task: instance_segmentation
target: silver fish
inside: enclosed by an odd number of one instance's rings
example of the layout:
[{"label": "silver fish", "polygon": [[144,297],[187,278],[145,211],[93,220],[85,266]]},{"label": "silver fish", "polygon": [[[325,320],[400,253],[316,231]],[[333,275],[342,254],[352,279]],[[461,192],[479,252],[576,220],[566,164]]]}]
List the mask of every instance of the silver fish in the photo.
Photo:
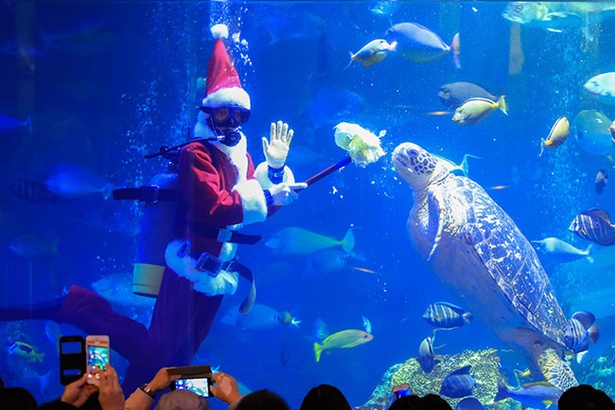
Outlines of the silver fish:
[{"label": "silver fish", "polygon": [[615,72],[602,73],[591,78],[584,84],[584,88],[589,92],[599,97],[600,102],[610,105],[615,105]]},{"label": "silver fish", "polygon": [[582,110],[577,114],[572,123],[573,133],[577,142],[582,149],[589,153],[596,155],[610,155],[613,151],[613,143],[611,133],[609,130],[609,125],[611,121],[606,115],[599,111],[593,110]]},{"label": "silver fish", "polygon": [[566,242],[558,238],[552,237],[548,237],[541,240],[530,241],[535,245],[535,248],[544,254],[549,256],[561,263],[571,262],[585,257],[591,263],[593,262],[593,258],[591,255],[592,245],[590,244],[585,250],[581,250]]},{"label": "silver fish", "polygon": [[[452,47],[445,43],[436,33],[425,27],[414,23],[405,22],[396,24],[389,28],[384,35],[389,44],[396,43],[395,51],[402,57],[416,63],[423,63],[436,60],[448,54],[452,51],[454,59],[459,55],[458,44],[458,35],[454,39]],[[459,61],[454,61],[457,65]]]},{"label": "silver fish", "polygon": [[570,28],[580,28],[584,30],[587,38],[592,38],[587,29],[589,25],[596,24],[611,16],[615,15],[615,2],[512,2],[507,5],[503,15],[507,20],[531,27],[538,27],[549,31],[560,32],[565,29]]},{"label": "silver fish", "polygon": [[493,101],[497,101],[499,97],[491,93],[479,85],[469,82],[454,82],[456,83],[445,84],[441,86],[438,93],[440,100],[449,110],[453,110],[461,106],[466,100],[473,98],[485,98]]}]

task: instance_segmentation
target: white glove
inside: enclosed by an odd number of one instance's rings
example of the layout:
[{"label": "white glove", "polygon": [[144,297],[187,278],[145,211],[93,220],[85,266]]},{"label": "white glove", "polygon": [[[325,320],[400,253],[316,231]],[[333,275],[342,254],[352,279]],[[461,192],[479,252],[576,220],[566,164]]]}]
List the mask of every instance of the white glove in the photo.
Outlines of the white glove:
[{"label": "white glove", "polygon": [[295,190],[299,190],[307,188],[308,185],[305,183],[283,183],[285,182],[272,186],[269,190],[271,194],[273,200],[273,204],[277,206],[283,206],[289,204],[299,197]]},{"label": "white glove", "polygon": [[288,124],[279,121],[271,124],[270,141],[267,141],[267,137],[262,137],[263,151],[268,165],[273,168],[281,168],[285,165],[294,132],[293,130],[289,128]]}]

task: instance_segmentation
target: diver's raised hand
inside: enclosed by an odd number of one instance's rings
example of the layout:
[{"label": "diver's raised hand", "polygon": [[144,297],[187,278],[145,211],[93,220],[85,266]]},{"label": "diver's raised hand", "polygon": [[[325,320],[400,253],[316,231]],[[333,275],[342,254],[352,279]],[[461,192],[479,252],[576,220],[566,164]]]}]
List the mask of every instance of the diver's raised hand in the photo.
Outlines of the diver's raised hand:
[{"label": "diver's raised hand", "polygon": [[284,167],[289,151],[294,131],[289,128],[288,124],[281,121],[271,124],[270,140],[268,141],[266,137],[262,137],[263,150],[267,163],[270,167],[278,169]]}]

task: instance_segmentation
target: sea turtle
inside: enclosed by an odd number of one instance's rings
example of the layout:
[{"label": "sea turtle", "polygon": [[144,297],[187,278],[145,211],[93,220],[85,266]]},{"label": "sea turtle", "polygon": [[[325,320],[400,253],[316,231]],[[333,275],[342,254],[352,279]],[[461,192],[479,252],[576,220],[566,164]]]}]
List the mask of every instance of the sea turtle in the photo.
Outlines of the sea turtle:
[{"label": "sea turtle", "polygon": [[567,350],[564,343],[564,332],[567,320],[554,295],[553,289],[534,249],[506,212],[492,200],[482,187],[467,177],[452,174],[446,165],[424,149],[414,143],[402,143],[393,151],[392,158],[396,171],[412,187],[414,203],[407,224],[410,237],[421,257],[425,259],[443,283],[463,300],[463,305],[495,333],[502,342],[510,346],[523,348],[533,373],[539,370],[550,383],[563,390],[578,384],[574,374],[563,358]]}]

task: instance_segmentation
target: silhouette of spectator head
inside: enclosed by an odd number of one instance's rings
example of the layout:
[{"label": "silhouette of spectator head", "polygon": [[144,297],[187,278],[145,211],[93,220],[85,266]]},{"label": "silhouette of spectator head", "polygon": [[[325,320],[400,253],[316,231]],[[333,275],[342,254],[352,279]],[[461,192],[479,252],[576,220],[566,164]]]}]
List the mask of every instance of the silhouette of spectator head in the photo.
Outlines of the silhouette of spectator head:
[{"label": "silhouette of spectator head", "polygon": [[30,392],[24,388],[18,387],[13,387],[11,388],[4,388],[0,389],[0,409],[23,410],[36,410],[38,407],[36,400]]},{"label": "silhouette of spectator head", "polygon": [[609,396],[604,392],[589,385],[582,384],[578,386],[570,388],[563,393],[559,399],[558,404],[558,410],[610,410],[615,409],[615,405]]},{"label": "silhouette of spectator head", "polygon": [[263,390],[259,390],[243,396],[235,408],[235,410],[290,410],[289,406],[283,398],[270,390],[264,389]]},{"label": "silhouette of spectator head", "polygon": [[434,394],[428,394],[421,398],[421,404],[425,409],[438,410],[452,410],[452,408],[448,402],[438,395]]},{"label": "silhouette of spectator head", "polygon": [[322,384],[311,389],[304,398],[301,405],[300,410],[351,410],[351,407],[343,393],[337,388],[331,385],[326,384]]},{"label": "silhouette of spectator head", "polygon": [[424,408],[420,398],[415,395],[410,395],[408,396],[404,396],[397,399],[393,401],[391,405],[389,406],[389,410],[420,410]]},{"label": "silhouette of spectator head", "polygon": [[209,410],[210,408],[208,401],[204,398],[189,390],[174,390],[176,391],[171,391],[163,395],[154,410]]}]

